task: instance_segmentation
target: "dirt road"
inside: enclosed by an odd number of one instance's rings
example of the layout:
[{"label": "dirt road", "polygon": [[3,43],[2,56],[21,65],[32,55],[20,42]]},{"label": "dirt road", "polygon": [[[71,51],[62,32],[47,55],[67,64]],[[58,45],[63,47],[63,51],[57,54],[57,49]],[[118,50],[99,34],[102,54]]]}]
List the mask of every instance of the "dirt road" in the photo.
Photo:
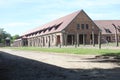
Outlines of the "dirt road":
[{"label": "dirt road", "polygon": [[18,51],[7,49],[0,49],[0,66],[1,64],[0,71],[2,72],[0,75],[1,79],[0,80],[38,80],[114,80],[112,79],[119,80],[120,78],[120,67],[119,62],[116,63],[105,61],[98,59],[94,59],[96,55],[83,55],[65,54],[52,53],[38,52],[22,51]]}]

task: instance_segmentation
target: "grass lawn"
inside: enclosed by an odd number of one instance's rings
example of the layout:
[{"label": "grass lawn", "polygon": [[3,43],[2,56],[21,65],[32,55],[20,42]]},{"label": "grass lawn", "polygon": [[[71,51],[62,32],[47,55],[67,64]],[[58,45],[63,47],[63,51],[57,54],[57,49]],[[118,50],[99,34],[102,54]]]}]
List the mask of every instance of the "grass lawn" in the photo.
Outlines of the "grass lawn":
[{"label": "grass lawn", "polygon": [[102,49],[98,50],[100,49],[90,48],[47,48],[33,47],[16,47],[18,48],[12,47],[8,47],[11,49],[18,50],[31,51],[44,52],[51,52],[60,53],[64,53],[77,54],[111,54],[111,53],[115,54],[119,54],[120,56],[120,50],[118,49]]}]

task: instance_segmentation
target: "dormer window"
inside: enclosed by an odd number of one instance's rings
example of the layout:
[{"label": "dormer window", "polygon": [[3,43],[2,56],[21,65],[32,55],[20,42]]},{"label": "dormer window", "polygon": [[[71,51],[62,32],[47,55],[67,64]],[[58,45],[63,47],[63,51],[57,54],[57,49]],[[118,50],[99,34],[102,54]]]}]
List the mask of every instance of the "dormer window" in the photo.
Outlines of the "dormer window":
[{"label": "dormer window", "polygon": [[40,29],[39,34],[42,32]]},{"label": "dormer window", "polygon": [[43,33],[45,33],[47,29],[45,29],[44,28]]},{"label": "dormer window", "polygon": [[49,29],[47,30],[51,31],[53,27],[49,27]]},{"label": "dormer window", "polygon": [[55,25],[55,28],[54,26],[55,30],[58,29],[58,27],[64,22],[62,22],[57,25]]},{"label": "dormer window", "polygon": [[108,29],[105,29],[106,33],[110,33],[112,32]]}]

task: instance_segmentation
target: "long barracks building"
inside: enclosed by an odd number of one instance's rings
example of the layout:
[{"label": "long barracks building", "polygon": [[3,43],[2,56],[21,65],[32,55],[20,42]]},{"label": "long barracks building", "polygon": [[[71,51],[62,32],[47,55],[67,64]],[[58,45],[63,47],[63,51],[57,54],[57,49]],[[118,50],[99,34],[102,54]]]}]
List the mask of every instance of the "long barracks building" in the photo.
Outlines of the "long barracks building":
[{"label": "long barracks building", "polygon": [[[118,39],[115,35],[116,31],[115,27],[117,28],[117,34],[118,34],[120,33],[118,27],[119,29],[120,21],[120,20],[94,20],[94,21],[82,10],[75,12],[66,16],[60,18],[44,25],[37,28],[29,31],[25,33],[18,39],[14,41],[13,46],[19,47],[20,46],[33,46],[37,47],[56,46],[60,45],[64,46],[71,45],[77,45],[84,44],[98,43],[98,37],[100,32],[102,32],[102,36],[101,40],[104,42],[114,42],[116,39],[120,40],[119,35],[118,35]],[[113,26],[113,24],[116,25],[118,26],[114,26]]]}]

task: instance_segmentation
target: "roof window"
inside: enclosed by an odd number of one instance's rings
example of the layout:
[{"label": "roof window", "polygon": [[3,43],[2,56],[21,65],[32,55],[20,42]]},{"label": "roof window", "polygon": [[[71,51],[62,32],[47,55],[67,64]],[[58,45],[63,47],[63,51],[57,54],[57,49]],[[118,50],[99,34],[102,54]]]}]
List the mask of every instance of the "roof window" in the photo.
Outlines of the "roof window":
[{"label": "roof window", "polygon": [[53,27],[54,26],[48,28],[50,29],[47,30],[51,31]]},{"label": "roof window", "polygon": [[64,22],[62,22],[57,25],[55,25],[55,28],[54,26],[55,30],[58,29],[58,27]]},{"label": "roof window", "polygon": [[43,29],[43,33],[45,33],[47,30],[48,29]]},{"label": "roof window", "polygon": [[112,32],[108,29],[105,29],[106,33],[110,33]]}]

